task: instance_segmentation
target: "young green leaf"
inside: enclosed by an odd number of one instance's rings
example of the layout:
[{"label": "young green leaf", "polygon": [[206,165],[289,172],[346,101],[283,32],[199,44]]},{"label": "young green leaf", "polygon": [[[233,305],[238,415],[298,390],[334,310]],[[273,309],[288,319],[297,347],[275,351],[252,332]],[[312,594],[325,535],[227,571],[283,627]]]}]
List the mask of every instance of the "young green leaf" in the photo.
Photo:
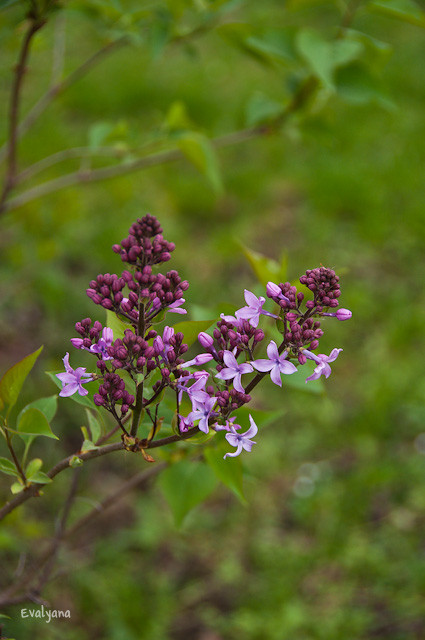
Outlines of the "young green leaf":
[{"label": "young green leaf", "polygon": [[217,485],[217,480],[212,470],[205,463],[199,462],[191,462],[187,460],[183,460],[174,464],[166,469],[161,475],[159,482],[162,490],[169,504],[173,514],[176,526],[180,527],[189,511],[199,504],[209,496]]},{"label": "young green leaf", "polygon": [[286,278],[287,262],[284,255],[280,264],[275,260],[269,258],[241,244],[241,247],[243,252],[260,283],[266,286],[269,281],[277,283],[281,282],[285,282]]},{"label": "young green leaf", "polygon": [[8,475],[19,477],[19,474],[13,462],[10,460],[6,458],[2,457],[0,457],[0,471]]},{"label": "young green leaf", "polygon": [[19,433],[25,435],[44,436],[49,437],[54,439],[58,439],[56,435],[52,432],[49,424],[44,414],[38,409],[34,407],[31,407],[21,414],[17,424],[17,429]]},{"label": "young green leaf", "polygon": [[0,411],[4,408],[6,409],[6,415],[8,415],[15,404],[26,378],[34,365],[43,348],[42,346],[38,350],[27,356],[8,370],[6,372],[0,380]]},{"label": "young green leaf", "polygon": [[26,467],[25,472],[27,479],[31,479],[31,477],[41,469],[43,463],[41,459],[40,458],[36,458],[32,460],[31,460]]},{"label": "young green leaf", "polygon": [[190,131],[192,132],[186,132],[180,135],[177,140],[177,144],[182,152],[186,157],[209,181],[215,191],[220,193],[223,189],[218,160],[214,149],[208,137],[198,132]]},{"label": "young green leaf", "polygon": [[45,473],[41,471],[37,471],[37,472],[32,475],[32,476],[27,478],[31,483],[46,484],[52,482],[52,479],[48,477]]}]

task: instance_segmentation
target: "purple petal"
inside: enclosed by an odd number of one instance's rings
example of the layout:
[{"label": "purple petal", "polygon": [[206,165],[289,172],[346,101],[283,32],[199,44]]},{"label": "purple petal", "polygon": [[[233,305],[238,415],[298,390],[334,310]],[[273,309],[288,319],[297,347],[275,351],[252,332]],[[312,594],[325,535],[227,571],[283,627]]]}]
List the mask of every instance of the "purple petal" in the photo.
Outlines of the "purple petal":
[{"label": "purple petal", "polygon": [[279,363],[280,372],[284,374],[292,374],[296,372],[297,370],[296,366],[292,363],[288,361],[284,360]]},{"label": "purple petal", "polygon": [[229,380],[233,378],[237,375],[237,373],[234,369],[228,368],[224,368],[218,373],[217,373],[215,377],[224,380]]},{"label": "purple petal", "polygon": [[241,393],[245,393],[245,389],[243,387],[241,383],[241,374],[239,373],[237,373],[233,381],[233,386],[235,390],[240,392]]},{"label": "purple petal", "polygon": [[269,360],[263,359],[257,359],[259,360],[251,361],[252,366],[256,369],[261,372],[267,372],[271,370],[274,366],[274,363]]},{"label": "purple petal", "polygon": [[267,354],[270,360],[279,359],[280,356],[279,356],[277,344],[273,341],[271,341],[268,346],[267,349]]},{"label": "purple petal", "polygon": [[231,446],[236,447],[237,447],[240,441],[238,436],[236,433],[236,435],[232,433],[228,433],[225,437]]},{"label": "purple petal", "polygon": [[64,386],[62,390],[60,391],[59,396],[64,397],[68,397],[74,394],[79,388],[79,387],[78,383],[74,380],[75,381]]},{"label": "purple petal", "polygon": [[281,387],[282,387],[282,383],[279,365],[275,365],[272,370],[271,369],[270,375],[272,382],[277,385]]},{"label": "purple petal", "polygon": [[80,382],[80,384],[78,386],[78,394],[81,396],[86,396],[88,394],[88,390],[82,387]]},{"label": "purple petal", "polygon": [[254,444],[256,444],[256,442],[249,440],[245,440],[245,438],[242,442],[242,446],[246,451],[251,452],[252,446]]},{"label": "purple petal", "polygon": [[227,367],[234,370],[237,370],[238,366],[237,360],[236,359],[234,355],[231,351],[225,350],[223,356],[223,360]]},{"label": "purple petal", "polygon": [[251,415],[250,413],[249,415],[250,425],[251,425],[249,429],[242,435],[247,438],[251,438],[257,434],[258,430],[258,428],[254,420]]},{"label": "purple petal", "polygon": [[240,441],[237,446],[237,448],[235,452],[231,453],[230,452],[226,453],[223,457],[223,459],[226,459],[226,457],[234,457],[239,456],[242,450],[242,444]]},{"label": "purple petal", "polygon": [[253,368],[251,364],[249,363],[243,363],[239,365],[239,372],[242,374],[251,373],[253,370]]},{"label": "purple petal", "polygon": [[256,307],[260,306],[260,302],[262,299],[264,303],[264,299],[260,298],[257,298],[257,296],[248,290],[246,288],[244,291],[244,297],[246,302],[248,306],[252,307]]},{"label": "purple petal", "polygon": [[336,360],[339,355],[340,352],[344,350],[342,348],[338,349],[339,348],[334,348],[326,359],[327,362],[332,362]]}]

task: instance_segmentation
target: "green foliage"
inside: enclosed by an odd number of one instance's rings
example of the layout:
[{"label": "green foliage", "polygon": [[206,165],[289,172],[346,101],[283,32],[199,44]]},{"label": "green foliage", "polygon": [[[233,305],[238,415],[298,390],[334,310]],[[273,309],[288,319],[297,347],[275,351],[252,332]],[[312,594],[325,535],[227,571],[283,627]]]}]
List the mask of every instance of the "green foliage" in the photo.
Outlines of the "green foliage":
[{"label": "green foliage", "polygon": [[185,337],[185,342],[189,347],[196,343],[200,332],[204,332],[208,330],[216,321],[215,319],[211,320],[183,321],[178,323],[173,326],[175,332],[182,332]]},{"label": "green foliage", "polygon": [[43,348],[41,346],[37,351],[27,356],[19,362],[11,367],[3,376],[0,381],[0,410],[6,410],[6,415],[7,417],[14,406],[18,398],[23,385],[28,375],[35,363]]},{"label": "green foliage", "polygon": [[177,144],[179,148],[189,161],[207,178],[214,190],[218,193],[222,192],[223,188],[218,159],[215,151],[210,141],[207,136],[198,132],[185,132],[178,136],[177,140]]},{"label": "green foliage", "polygon": [[216,477],[210,467],[201,462],[190,462],[186,459],[173,464],[162,473],[159,482],[161,488],[165,496],[173,514],[175,523],[177,527],[181,527],[188,513],[195,507],[206,499],[216,487],[217,481]]},{"label": "green foliage", "polygon": [[235,494],[242,503],[246,503],[246,499],[243,490],[243,471],[241,457],[223,459],[224,454],[229,451],[229,444],[225,441],[209,447],[205,449],[204,456],[207,462],[219,480]]},{"label": "green foliage", "polygon": [[285,282],[287,277],[287,257],[285,253],[282,256],[280,262],[267,257],[242,245],[242,250],[259,282],[265,287],[269,281],[271,281],[276,283]]},{"label": "green foliage", "polygon": [[17,430],[21,435],[44,436],[55,439],[58,439],[52,431],[44,413],[33,406],[31,407],[26,407],[21,413],[17,423]]}]

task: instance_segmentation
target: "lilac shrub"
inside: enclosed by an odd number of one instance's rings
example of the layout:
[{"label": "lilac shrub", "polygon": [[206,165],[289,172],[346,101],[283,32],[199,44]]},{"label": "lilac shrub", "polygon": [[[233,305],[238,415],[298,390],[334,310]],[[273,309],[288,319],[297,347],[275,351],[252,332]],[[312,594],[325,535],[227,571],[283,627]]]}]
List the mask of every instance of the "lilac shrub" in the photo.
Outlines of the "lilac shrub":
[{"label": "lilac shrub", "polygon": [[[79,337],[70,339],[74,348],[89,351],[96,359],[96,370],[89,373],[82,367],[71,369],[68,352],[64,359],[65,373],[56,374],[62,385],[61,396],[89,393],[82,385],[90,381],[98,381],[99,387],[93,398],[95,404],[109,412],[120,427],[125,448],[136,451],[149,447],[159,428],[158,412],[166,390],[174,399],[174,428],[177,434],[189,436],[199,433],[224,432],[227,443],[236,450],[226,453],[225,458],[237,456],[243,451],[251,451],[258,428],[250,414],[250,427],[245,432],[232,414],[251,401],[251,391],[267,375],[276,386],[283,387],[284,376],[293,374],[310,359],[317,364],[312,374],[306,377],[306,383],[331,374],[330,362],[335,362],[342,349],[334,348],[328,356],[317,352],[323,334],[320,318],[327,316],[347,321],[352,315],[348,309],[337,309],[340,295],[339,278],[332,269],[321,267],[306,271],[299,280],[312,294],[308,297],[289,282],[281,283],[268,282],[264,296],[258,297],[248,290],[244,291],[245,305],[236,311],[234,316],[222,314],[211,334],[199,332],[198,340],[203,352],[186,361],[188,346],[183,333],[168,325],[159,328],[167,313],[186,314],[184,293],[190,285],[174,269],[163,273],[157,271],[159,266],[169,261],[176,245],[164,239],[161,226],[155,217],[148,214],[131,225],[128,237],[112,247],[128,267],[120,274],[101,274],[91,281],[86,293],[95,304],[116,315],[124,327],[121,337],[114,336],[112,328],[87,318],[74,325]],[[266,357],[254,357],[265,342],[267,328],[259,328],[260,321],[274,322],[281,336],[279,344],[272,339],[265,346]],[[272,312],[263,309],[268,300],[276,306]],[[149,436],[141,437],[143,429]]]}]

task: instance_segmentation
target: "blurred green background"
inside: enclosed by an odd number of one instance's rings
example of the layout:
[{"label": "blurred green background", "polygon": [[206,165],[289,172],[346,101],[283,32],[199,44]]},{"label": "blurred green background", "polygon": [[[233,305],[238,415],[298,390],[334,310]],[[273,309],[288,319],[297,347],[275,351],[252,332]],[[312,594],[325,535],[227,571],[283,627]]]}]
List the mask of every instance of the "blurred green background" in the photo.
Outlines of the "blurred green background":
[{"label": "blurred green background", "polygon": [[[13,618],[4,631],[15,638],[139,640],[283,640],[420,639],[425,637],[425,387],[423,371],[425,304],[424,281],[425,31],[417,24],[397,20],[360,2],[351,27],[387,44],[369,66],[375,79],[368,92],[344,91],[343,78],[336,93],[322,94],[280,131],[218,150],[223,186],[219,191],[185,159],[93,185],[79,185],[32,201],[0,218],[0,361],[2,371],[43,343],[44,352],[31,376],[21,404],[55,391],[43,371],[59,369],[76,321],[88,316],[104,321],[101,313],[84,294],[88,283],[97,274],[121,269],[121,262],[109,247],[123,238],[134,219],[149,211],[161,220],[165,237],[178,245],[170,264],[191,282],[188,297],[192,318],[208,317],[226,303],[243,306],[243,288],[261,291],[241,248],[242,244],[276,259],[287,253],[289,280],[320,264],[335,268],[342,278],[341,305],[353,311],[351,322],[328,321],[320,350],[344,349],[322,394],[263,385],[253,400],[257,409],[284,409],[283,416],[258,434],[252,455],[245,455],[247,505],[243,505],[223,487],[189,516],[177,532],[159,487],[132,494],[62,551],[59,572],[44,594],[54,609],[71,609],[71,619],[54,622],[20,620],[20,606],[6,612]],[[22,141],[19,149],[22,168],[60,149],[92,145],[107,131],[107,144],[162,149],[171,105],[181,101],[194,128],[212,137],[245,127],[254,100],[287,101],[304,72],[298,61],[270,65],[229,44],[215,28],[199,37],[166,45],[166,35],[119,49],[55,100]],[[52,42],[66,32],[65,71],[74,69],[111,37],[115,11],[121,12],[120,29],[131,27],[131,10],[145,3],[66,3],[36,38],[25,82],[23,114],[50,85]],[[326,35],[334,33],[347,9],[343,3],[264,0],[260,3],[234,4],[224,20],[254,25],[256,29],[311,27]],[[40,536],[48,536],[69,477],[59,477],[57,490],[15,512],[0,530],[0,544],[6,575],[14,570],[19,552],[31,552]],[[77,516],[138,469],[142,462],[114,455],[84,466]],[[5,137],[12,69],[22,37],[23,5],[15,3],[0,13],[0,103],[1,137]],[[53,426],[63,441],[34,445],[50,464],[79,447],[83,411],[63,400]],[[169,3],[184,7],[178,19],[193,25],[207,3]],[[45,171],[43,180],[80,166],[73,160]],[[9,497],[6,481],[1,497]]]}]

